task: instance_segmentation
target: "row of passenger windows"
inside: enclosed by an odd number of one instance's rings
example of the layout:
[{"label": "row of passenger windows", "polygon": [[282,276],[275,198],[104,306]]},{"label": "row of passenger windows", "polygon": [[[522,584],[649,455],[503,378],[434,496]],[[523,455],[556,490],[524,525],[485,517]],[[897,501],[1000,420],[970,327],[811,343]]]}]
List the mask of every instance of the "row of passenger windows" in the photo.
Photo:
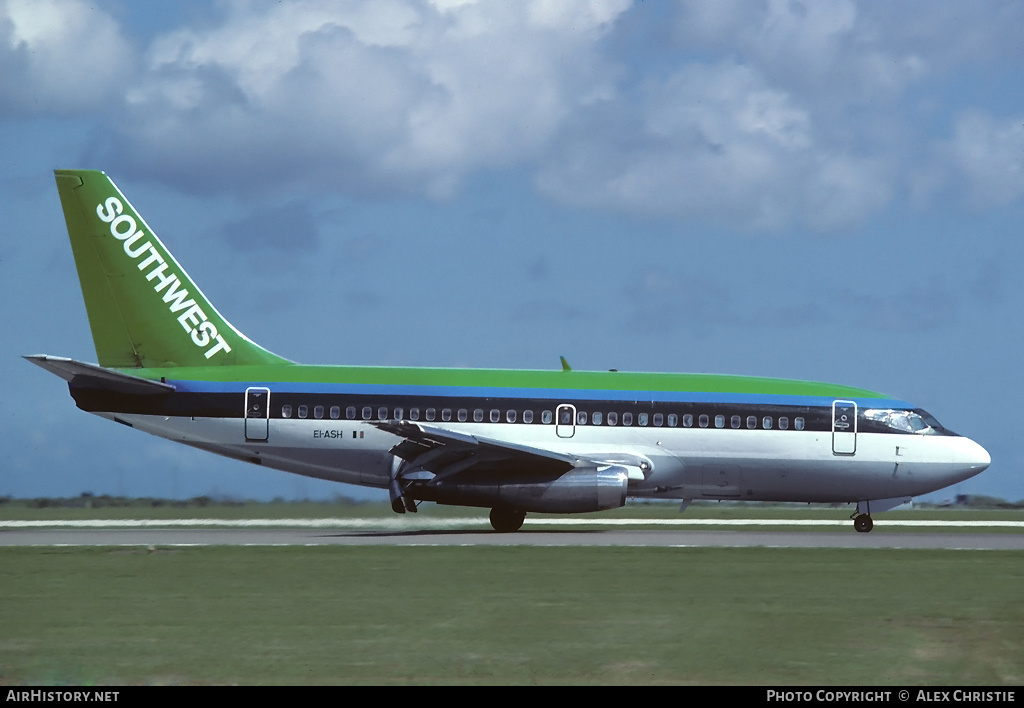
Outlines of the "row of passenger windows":
[{"label": "row of passenger windows", "polygon": [[[346,420],[422,420],[432,422],[436,420],[466,422],[470,419],[469,409],[433,408],[394,408],[390,417],[388,407],[363,406],[360,410],[355,406],[349,406],[344,410]],[[695,427],[709,428],[713,419],[707,414],[670,414],[641,412],[635,415],[636,425],[641,426]],[[728,418],[728,426],[733,429],[771,429],[775,427],[782,430],[790,429],[791,419],[785,416],[747,416],[733,415]],[[634,414],[630,412],[596,412],[576,411],[575,425],[580,425],[633,426]],[[515,423],[520,420],[529,425],[534,422],[534,411],[508,409],[503,413],[498,409],[491,409],[486,415],[490,423]],[[312,406],[312,418],[324,419],[326,411],[335,420],[343,418],[341,406],[331,406],[328,412],[323,405]],[[571,407],[559,408],[559,425],[573,425]],[[551,410],[543,410],[538,418],[542,424],[551,424],[555,418]],[[472,411],[472,422],[485,422],[485,410],[477,408]],[[727,421],[726,415],[714,415],[713,422],[715,428],[725,428]],[[298,405],[297,418],[304,419],[309,417],[310,407],[306,405]],[[792,428],[803,431],[805,424],[803,416],[792,419]],[[282,418],[292,418],[293,406],[284,404],[281,411]]]}]

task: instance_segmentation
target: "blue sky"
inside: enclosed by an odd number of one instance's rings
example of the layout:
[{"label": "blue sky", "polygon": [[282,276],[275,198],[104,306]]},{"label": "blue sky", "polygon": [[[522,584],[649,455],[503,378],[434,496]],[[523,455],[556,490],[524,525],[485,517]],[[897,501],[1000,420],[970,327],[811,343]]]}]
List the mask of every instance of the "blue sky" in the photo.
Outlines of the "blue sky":
[{"label": "blue sky", "polygon": [[717,372],[830,381],[882,391],[926,408],[947,426],[982,443],[994,457],[989,471],[931,499],[967,492],[1024,499],[1017,398],[1021,389],[1024,180],[1024,6],[1014,2],[528,2],[377,0],[370,2],[0,2],[0,292],[3,298],[0,374],[6,406],[0,434],[0,494],[22,497],[81,494],[326,498],[356,490],[218,459],[77,412],[61,381],[19,359],[23,354],[46,353],[96,360],[52,176],[53,168],[99,168],[109,173],[223,314],[247,335],[283,356],[308,363],[555,368],[562,354],[578,369]]}]

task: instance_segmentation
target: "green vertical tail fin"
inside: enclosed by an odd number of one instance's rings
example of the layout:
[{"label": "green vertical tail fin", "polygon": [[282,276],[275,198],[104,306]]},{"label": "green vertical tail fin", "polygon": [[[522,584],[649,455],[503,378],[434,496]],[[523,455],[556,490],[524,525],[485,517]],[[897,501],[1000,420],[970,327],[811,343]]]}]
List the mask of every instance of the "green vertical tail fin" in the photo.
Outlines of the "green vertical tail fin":
[{"label": "green vertical tail fin", "polygon": [[103,367],[123,368],[288,363],[284,360],[252,342],[227,322],[206,298],[114,184],[103,172],[82,170],[56,170],[55,175],[99,363]]}]

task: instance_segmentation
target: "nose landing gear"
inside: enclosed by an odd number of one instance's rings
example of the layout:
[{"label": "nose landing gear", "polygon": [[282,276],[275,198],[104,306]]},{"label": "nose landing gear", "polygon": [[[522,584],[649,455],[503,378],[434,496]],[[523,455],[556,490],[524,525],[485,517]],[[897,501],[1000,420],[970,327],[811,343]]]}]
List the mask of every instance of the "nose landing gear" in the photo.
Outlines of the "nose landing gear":
[{"label": "nose landing gear", "polygon": [[860,513],[853,516],[854,527],[857,532],[863,533],[867,533],[871,531],[873,527],[873,522],[870,514]]}]

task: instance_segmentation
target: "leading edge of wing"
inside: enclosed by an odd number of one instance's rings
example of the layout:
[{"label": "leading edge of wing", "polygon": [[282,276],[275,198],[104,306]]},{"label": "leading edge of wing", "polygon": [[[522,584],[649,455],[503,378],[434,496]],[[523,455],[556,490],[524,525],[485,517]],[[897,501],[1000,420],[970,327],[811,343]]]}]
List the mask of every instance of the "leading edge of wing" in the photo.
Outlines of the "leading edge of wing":
[{"label": "leading edge of wing", "polygon": [[440,427],[405,421],[369,421],[374,427],[404,438],[403,442],[391,449],[393,453],[409,462],[416,462],[419,457],[433,451],[443,450],[448,453],[458,453],[481,457],[481,461],[503,459],[507,461],[520,460],[528,467],[536,466],[548,471],[564,472],[578,465],[582,461],[579,457],[519,444],[467,434]]},{"label": "leading edge of wing", "polygon": [[30,355],[23,358],[60,377],[76,388],[90,388],[114,391],[119,393],[149,395],[170,393],[176,390],[174,386],[164,383],[141,378],[113,370],[67,358],[47,355]]}]

